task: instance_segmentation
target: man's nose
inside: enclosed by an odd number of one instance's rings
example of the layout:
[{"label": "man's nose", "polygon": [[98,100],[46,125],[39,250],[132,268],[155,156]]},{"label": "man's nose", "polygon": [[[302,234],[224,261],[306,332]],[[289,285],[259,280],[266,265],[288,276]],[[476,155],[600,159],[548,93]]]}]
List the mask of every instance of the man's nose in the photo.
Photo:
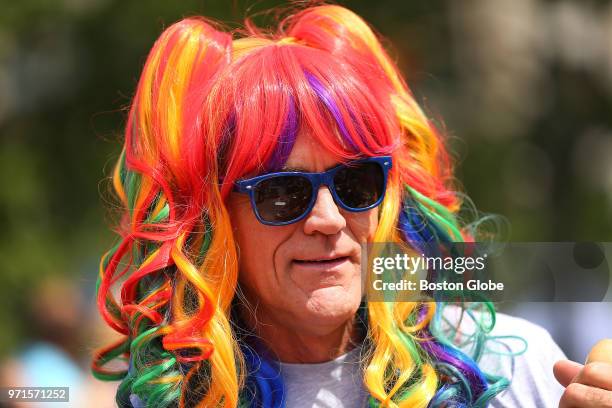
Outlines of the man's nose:
[{"label": "man's nose", "polygon": [[318,232],[328,235],[332,235],[337,233],[346,227],[346,220],[340,211],[332,196],[331,192],[327,186],[320,186],[317,195],[316,201],[313,208],[306,218],[304,226],[304,232],[309,235]]}]

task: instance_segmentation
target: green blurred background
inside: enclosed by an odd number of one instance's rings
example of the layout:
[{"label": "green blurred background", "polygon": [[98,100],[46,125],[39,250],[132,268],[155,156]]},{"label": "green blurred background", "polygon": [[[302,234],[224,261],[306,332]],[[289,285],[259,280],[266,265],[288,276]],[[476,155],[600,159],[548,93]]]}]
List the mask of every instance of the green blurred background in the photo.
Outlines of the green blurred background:
[{"label": "green blurred background", "polygon": [[[236,25],[243,17],[286,2],[274,1],[166,1],[132,2],[113,0],[25,0],[17,2],[3,1],[0,17],[0,216],[3,232],[0,241],[0,326],[0,358],[14,356],[29,343],[49,335],[46,329],[74,333],[72,340],[61,338],[56,341],[71,343],[71,355],[84,367],[90,350],[109,334],[99,327],[93,304],[98,259],[114,240],[108,226],[108,177],[118,153],[125,113],[148,51],[163,28],[184,16],[199,14]],[[505,215],[512,224],[511,241],[612,241],[612,4],[608,1],[480,0],[358,1],[338,2],[358,12],[384,36],[418,100],[449,136],[457,159],[457,176],[480,211]],[[612,335],[612,305],[608,304],[530,305],[506,307],[547,327],[569,356],[582,360],[592,338]],[[65,320],[65,329],[44,327],[48,313]],[[254,19],[264,26],[271,20],[262,15]],[[52,311],[59,298],[59,311]]]}]

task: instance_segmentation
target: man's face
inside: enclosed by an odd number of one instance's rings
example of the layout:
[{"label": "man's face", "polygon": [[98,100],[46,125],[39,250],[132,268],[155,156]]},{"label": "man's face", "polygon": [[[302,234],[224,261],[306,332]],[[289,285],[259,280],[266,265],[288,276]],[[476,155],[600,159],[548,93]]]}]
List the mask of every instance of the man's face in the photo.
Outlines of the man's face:
[{"label": "man's face", "polygon": [[[377,227],[378,208],[362,212],[349,212],[337,207],[327,186],[320,186],[313,210],[301,221],[286,226],[266,226],[257,220],[246,194],[232,193],[228,205],[235,236],[239,249],[239,281],[248,299],[258,311],[276,324],[302,331],[307,330],[318,335],[329,333],[353,317],[361,301],[361,243],[371,240]],[[286,165],[310,172],[322,172],[340,163],[335,158],[318,146],[310,136],[302,133],[297,139]]]}]

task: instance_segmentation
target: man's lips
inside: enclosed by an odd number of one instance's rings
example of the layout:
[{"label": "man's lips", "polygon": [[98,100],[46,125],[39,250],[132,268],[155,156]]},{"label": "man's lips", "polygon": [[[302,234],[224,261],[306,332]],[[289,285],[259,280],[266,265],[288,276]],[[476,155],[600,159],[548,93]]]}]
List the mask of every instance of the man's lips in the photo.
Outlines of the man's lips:
[{"label": "man's lips", "polygon": [[306,268],[308,269],[321,270],[331,269],[340,266],[351,259],[347,256],[340,256],[338,257],[306,259],[295,259],[291,262],[296,266]]}]

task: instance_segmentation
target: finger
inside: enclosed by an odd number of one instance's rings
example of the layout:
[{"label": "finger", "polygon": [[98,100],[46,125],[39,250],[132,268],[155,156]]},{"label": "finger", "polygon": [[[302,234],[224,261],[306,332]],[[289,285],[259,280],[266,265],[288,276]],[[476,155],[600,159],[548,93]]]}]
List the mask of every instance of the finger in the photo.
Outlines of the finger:
[{"label": "finger", "polygon": [[612,392],[578,383],[571,383],[566,389],[559,403],[559,408],[573,408],[577,407],[584,408],[612,408]]},{"label": "finger", "polygon": [[573,381],[582,384],[589,386],[600,388],[605,390],[612,391],[612,364],[597,362],[593,362],[585,365],[578,375]]},{"label": "finger", "polygon": [[553,368],[554,375],[557,380],[563,387],[567,387],[578,374],[583,367],[583,365],[569,360],[561,360],[556,362]]}]

